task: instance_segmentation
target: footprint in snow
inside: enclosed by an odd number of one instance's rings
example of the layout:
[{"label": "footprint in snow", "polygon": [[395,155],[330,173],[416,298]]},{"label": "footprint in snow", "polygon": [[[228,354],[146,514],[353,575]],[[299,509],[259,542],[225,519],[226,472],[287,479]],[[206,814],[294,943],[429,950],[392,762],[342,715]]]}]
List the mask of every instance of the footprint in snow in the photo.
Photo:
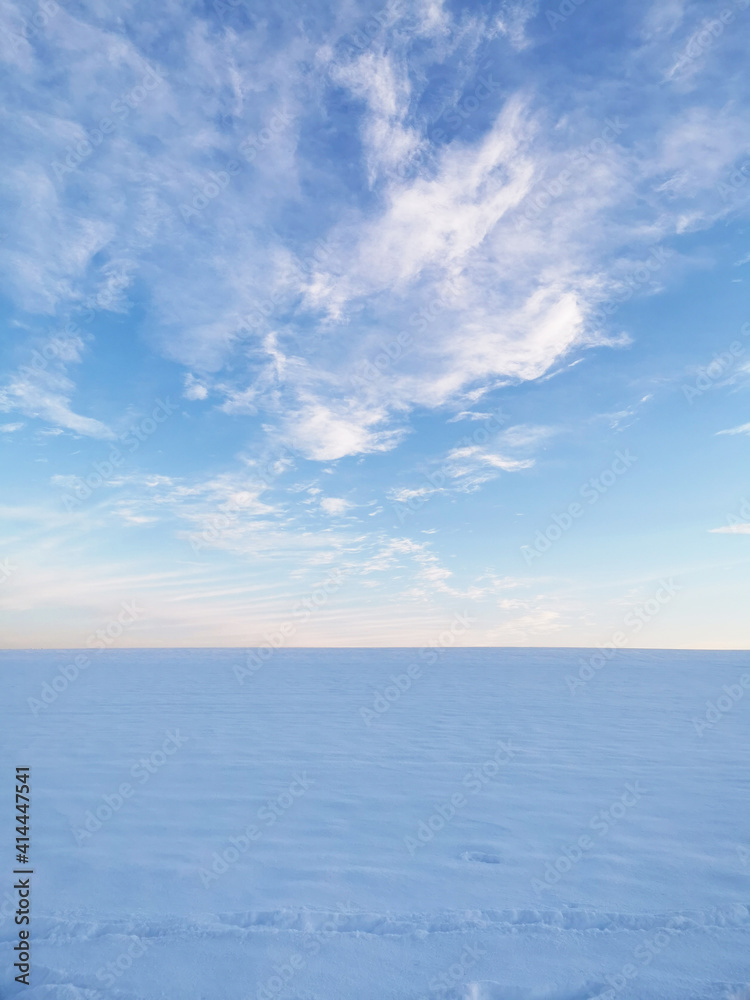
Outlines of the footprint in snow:
[{"label": "footprint in snow", "polygon": [[473,851],[466,851],[461,854],[461,860],[487,864],[502,864],[502,859],[499,855],[488,853]]}]

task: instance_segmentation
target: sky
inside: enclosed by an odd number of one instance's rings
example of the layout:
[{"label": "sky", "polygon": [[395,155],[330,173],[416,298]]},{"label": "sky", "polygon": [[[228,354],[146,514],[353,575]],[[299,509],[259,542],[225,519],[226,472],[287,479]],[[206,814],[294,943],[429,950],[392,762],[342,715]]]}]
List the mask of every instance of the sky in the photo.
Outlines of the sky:
[{"label": "sky", "polygon": [[66,648],[150,646],[531,646],[747,648],[750,551],[750,78],[750,0],[560,0],[338,2],[8,2],[0,10],[3,82],[0,249],[2,341],[0,345],[0,601],[3,647]]}]

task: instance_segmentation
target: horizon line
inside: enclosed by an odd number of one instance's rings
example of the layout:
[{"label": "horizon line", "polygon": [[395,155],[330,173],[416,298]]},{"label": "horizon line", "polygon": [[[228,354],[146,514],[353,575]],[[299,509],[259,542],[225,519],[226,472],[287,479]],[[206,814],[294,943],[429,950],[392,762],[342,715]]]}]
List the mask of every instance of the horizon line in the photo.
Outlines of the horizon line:
[{"label": "horizon line", "polygon": [[[489,645],[441,647],[443,652],[466,650],[585,650],[598,651],[611,648],[613,652],[640,652],[644,651],[685,652],[743,652],[750,653],[750,647],[723,647],[705,646],[677,647],[663,646],[617,647],[613,649],[609,643],[593,646],[573,646]],[[28,646],[0,647],[0,653],[56,651],[61,652],[106,652],[188,650],[257,650],[270,648],[267,644],[258,646],[253,645],[141,646],[121,646],[104,649],[100,647],[66,647],[48,646],[32,647]],[[275,652],[299,650],[417,650],[434,648],[428,645],[384,646],[354,646],[336,645],[296,646],[286,645],[279,647],[270,647]]]}]

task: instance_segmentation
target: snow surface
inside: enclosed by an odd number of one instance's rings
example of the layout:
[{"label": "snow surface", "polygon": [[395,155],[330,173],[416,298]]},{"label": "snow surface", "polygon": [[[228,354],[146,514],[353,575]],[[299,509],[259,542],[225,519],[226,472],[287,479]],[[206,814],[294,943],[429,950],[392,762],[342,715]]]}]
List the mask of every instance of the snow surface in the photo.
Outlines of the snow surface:
[{"label": "snow surface", "polygon": [[[622,651],[573,693],[568,680],[580,670],[581,650],[448,650],[429,665],[416,650],[279,650],[240,685],[232,667],[246,663],[244,650],[107,650],[34,716],[28,705],[74,656],[69,650],[0,653],[4,792],[2,786],[1,997],[55,1000],[162,998],[186,1000],[422,1000],[747,1000],[750,996],[750,774],[748,759],[750,693],[740,682],[750,671],[748,653]],[[12,851],[11,784],[16,763],[32,766],[33,978],[29,989],[13,982]],[[388,709],[366,723],[361,712],[414,662],[423,668],[404,693],[389,687]],[[133,790],[107,819],[104,795],[116,806],[122,782]],[[226,849],[232,863],[215,878],[211,866]],[[84,822],[98,810],[105,821],[87,837]]]}]

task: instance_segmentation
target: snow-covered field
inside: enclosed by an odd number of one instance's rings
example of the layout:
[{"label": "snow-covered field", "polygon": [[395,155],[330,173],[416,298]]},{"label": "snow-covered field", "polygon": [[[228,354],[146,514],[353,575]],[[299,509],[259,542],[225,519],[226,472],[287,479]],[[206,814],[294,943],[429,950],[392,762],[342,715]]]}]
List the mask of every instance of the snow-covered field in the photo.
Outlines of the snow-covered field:
[{"label": "snow-covered field", "polygon": [[[94,657],[76,680],[57,679],[74,659],[72,652],[2,652],[2,892],[0,997],[247,1000],[591,1000],[722,1000],[750,998],[750,655],[743,653],[625,651],[579,677],[581,650],[448,650],[429,663],[417,650],[279,650],[252,673],[232,669],[245,664],[244,653],[230,650],[108,651]],[[32,986],[13,981],[13,860],[12,783],[15,764],[32,766]]]}]

